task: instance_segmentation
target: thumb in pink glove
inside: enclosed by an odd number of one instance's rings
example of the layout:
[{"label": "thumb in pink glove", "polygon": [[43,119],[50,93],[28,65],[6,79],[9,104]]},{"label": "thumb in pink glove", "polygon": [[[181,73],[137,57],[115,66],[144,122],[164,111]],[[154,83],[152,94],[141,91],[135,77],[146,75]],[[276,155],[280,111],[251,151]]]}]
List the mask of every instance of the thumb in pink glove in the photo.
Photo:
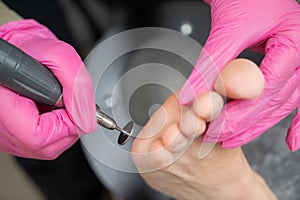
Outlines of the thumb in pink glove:
[{"label": "thumb in pink glove", "polygon": [[50,112],[40,113],[35,103],[31,100],[21,96],[11,91],[4,87],[0,86],[0,108],[1,112],[0,119],[0,150],[12,154],[22,157],[44,159],[54,159],[78,140],[79,134],[89,133],[95,131],[96,127],[96,116],[94,94],[92,82],[79,56],[71,46],[59,40],[45,27],[33,20],[21,20],[5,24],[0,27],[0,37],[19,48],[36,59],[50,69],[59,80],[63,89],[64,109],[57,109]]},{"label": "thumb in pink glove", "polygon": [[[295,0],[276,0],[272,1],[264,0],[254,0],[250,1],[238,0],[229,0],[227,1],[217,0],[206,1],[211,4],[212,24],[212,29],[209,37],[201,53],[193,71],[185,85],[182,88],[179,101],[183,105],[188,105],[193,101],[194,97],[208,90],[211,90],[219,71],[230,61],[239,55],[241,51],[247,48],[253,48],[261,51],[266,54],[260,66],[265,78],[265,88],[263,94],[258,99],[252,100],[242,100],[234,102],[234,106],[226,106],[226,119],[223,113],[211,124],[209,129],[206,134],[206,141],[227,141],[222,143],[223,147],[235,147],[249,142],[282,119],[284,115],[271,115],[280,107],[285,116],[290,112],[296,108],[296,104],[285,104],[298,86],[298,81],[288,81],[300,64],[300,8]],[[258,127],[257,122],[261,122]],[[286,91],[282,91],[284,87]]]}]

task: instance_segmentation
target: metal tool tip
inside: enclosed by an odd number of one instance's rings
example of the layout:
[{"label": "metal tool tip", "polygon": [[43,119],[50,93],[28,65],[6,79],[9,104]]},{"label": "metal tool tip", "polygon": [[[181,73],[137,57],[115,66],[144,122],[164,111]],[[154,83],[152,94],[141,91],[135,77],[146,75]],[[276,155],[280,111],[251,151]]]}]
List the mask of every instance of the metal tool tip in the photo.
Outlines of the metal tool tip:
[{"label": "metal tool tip", "polygon": [[131,122],[127,123],[123,129],[121,129],[118,127],[115,128],[121,132],[118,139],[118,143],[119,145],[123,145],[128,141],[131,136],[133,132],[133,127],[134,123],[133,121],[129,121]]}]

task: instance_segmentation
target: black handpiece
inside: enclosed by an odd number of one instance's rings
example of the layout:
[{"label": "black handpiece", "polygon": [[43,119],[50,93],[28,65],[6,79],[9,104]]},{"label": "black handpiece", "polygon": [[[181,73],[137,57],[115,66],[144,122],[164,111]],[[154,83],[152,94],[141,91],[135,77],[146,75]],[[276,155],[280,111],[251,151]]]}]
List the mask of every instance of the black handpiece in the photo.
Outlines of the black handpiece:
[{"label": "black handpiece", "polygon": [[[0,84],[20,94],[37,102],[58,107],[63,107],[62,92],[62,88],[59,82],[49,69],[21,50],[0,38]],[[96,116],[98,124],[108,129],[113,130],[115,129],[120,131],[118,142],[121,145],[126,143],[130,137],[133,131],[133,121],[130,122],[122,129],[118,126],[114,119],[113,119],[101,111],[99,106],[96,106]]]},{"label": "black handpiece", "polygon": [[62,88],[59,82],[49,69],[48,69],[31,57],[24,52],[2,39],[0,39],[0,84],[16,92],[37,102],[42,103],[53,106],[57,106],[61,107],[62,105],[60,101],[62,94]]}]

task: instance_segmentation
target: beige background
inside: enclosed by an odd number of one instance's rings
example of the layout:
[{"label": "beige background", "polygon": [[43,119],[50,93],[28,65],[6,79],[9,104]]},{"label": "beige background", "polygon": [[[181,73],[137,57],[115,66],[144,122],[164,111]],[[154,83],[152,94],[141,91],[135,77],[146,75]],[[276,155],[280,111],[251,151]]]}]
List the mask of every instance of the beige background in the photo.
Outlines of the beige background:
[{"label": "beige background", "polygon": [[4,153],[0,152],[0,200],[44,200],[43,196],[41,194],[38,190],[35,185],[27,176],[17,164],[12,156],[8,155]]}]

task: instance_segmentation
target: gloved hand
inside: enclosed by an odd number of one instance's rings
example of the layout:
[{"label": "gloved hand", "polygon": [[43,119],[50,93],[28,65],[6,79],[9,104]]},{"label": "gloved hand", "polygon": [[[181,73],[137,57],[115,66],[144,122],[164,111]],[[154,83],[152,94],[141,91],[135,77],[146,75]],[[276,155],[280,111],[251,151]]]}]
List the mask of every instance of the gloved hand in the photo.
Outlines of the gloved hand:
[{"label": "gloved hand", "polygon": [[[251,48],[266,54],[260,66],[260,68],[265,77],[265,88],[263,93],[259,98],[252,100],[236,100],[228,104],[218,118],[210,124],[205,137],[203,139],[211,142],[222,141],[222,146],[230,148],[240,146],[254,139],[293,111],[299,103],[299,94],[298,87],[299,83],[300,49],[300,8],[295,0],[276,0],[272,1],[264,0],[253,0],[249,1],[241,0],[229,0],[227,1],[219,0],[206,1],[211,4],[212,26],[210,35],[202,51],[191,75],[181,91],[180,98],[181,105],[189,105],[197,95],[211,89],[219,71],[230,61],[236,57],[246,48]],[[295,132],[292,128],[287,139],[289,148],[295,151],[300,145],[299,138],[292,136]],[[295,120],[292,127],[298,127],[298,124]]]},{"label": "gloved hand", "polygon": [[53,110],[50,112],[40,113],[36,104],[30,99],[20,96],[14,92],[4,87],[0,86],[0,151],[5,152],[22,157],[42,159],[54,159],[78,140],[80,134],[89,133],[95,131],[96,127],[96,116],[94,94],[92,82],[86,69],[76,51],[69,45],[57,39],[53,33],[45,27],[33,20],[21,20],[7,23],[0,27],[0,37],[19,48],[39,61],[50,69],[58,79],[62,85],[65,108]]}]

